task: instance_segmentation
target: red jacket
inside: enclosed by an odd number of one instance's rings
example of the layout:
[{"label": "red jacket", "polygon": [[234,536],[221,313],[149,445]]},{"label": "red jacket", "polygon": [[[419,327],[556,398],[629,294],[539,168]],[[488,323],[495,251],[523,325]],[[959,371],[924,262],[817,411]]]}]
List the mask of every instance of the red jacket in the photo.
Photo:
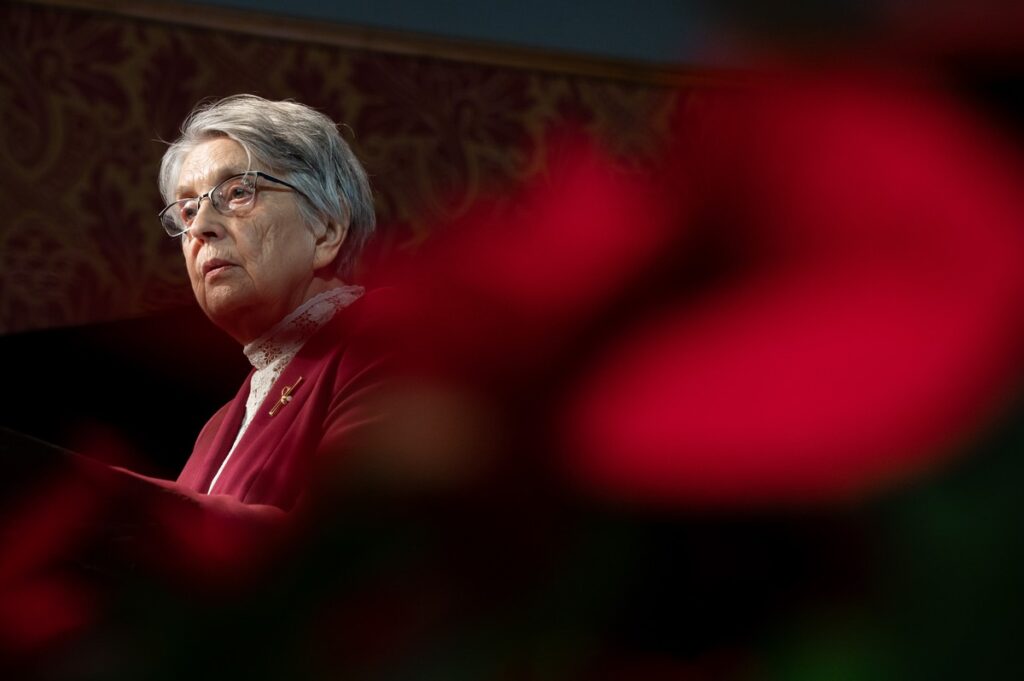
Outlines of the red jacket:
[{"label": "red jacket", "polygon": [[[374,296],[371,292],[339,312],[301,348],[279,377],[243,435],[210,495],[225,495],[243,503],[271,505],[286,510],[293,507],[307,486],[313,463],[323,457],[345,457],[359,431],[378,418],[374,400],[384,385],[384,352],[365,329],[364,318]],[[253,370],[233,400],[216,412],[199,434],[192,454],[178,478],[178,484],[195,492],[205,493],[232,446],[241,425]],[[289,400],[282,401],[273,417],[270,412],[289,386],[293,387]]]}]

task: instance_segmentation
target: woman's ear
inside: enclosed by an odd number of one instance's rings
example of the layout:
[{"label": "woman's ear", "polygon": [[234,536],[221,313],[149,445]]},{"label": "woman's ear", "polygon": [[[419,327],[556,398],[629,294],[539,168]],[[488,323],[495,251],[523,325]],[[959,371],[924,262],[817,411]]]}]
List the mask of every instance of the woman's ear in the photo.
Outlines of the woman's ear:
[{"label": "woman's ear", "polygon": [[332,220],[325,223],[325,230],[315,235],[314,268],[316,270],[329,266],[336,258],[347,235],[348,223],[341,224]]}]

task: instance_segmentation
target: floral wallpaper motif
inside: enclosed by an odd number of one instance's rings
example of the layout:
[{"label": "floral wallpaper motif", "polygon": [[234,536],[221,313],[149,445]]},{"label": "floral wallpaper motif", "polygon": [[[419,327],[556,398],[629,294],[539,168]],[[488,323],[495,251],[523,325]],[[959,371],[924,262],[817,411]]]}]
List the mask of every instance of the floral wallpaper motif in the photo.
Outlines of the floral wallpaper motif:
[{"label": "floral wallpaper motif", "polygon": [[0,20],[7,30],[0,47],[0,196],[8,210],[0,230],[0,333],[124,318],[188,303],[191,297],[176,244],[162,233],[154,216],[161,206],[155,179],[165,140],[173,139],[182,119],[198,100],[248,91],[272,98],[291,97],[319,108],[337,121],[372,176],[381,227],[377,251],[409,248],[426,239],[431,225],[459,215],[482,193],[544,170],[547,133],[567,121],[576,121],[630,164],[655,156],[672,112],[688,95],[647,85],[245,35],[106,14],[14,2],[0,6]]}]

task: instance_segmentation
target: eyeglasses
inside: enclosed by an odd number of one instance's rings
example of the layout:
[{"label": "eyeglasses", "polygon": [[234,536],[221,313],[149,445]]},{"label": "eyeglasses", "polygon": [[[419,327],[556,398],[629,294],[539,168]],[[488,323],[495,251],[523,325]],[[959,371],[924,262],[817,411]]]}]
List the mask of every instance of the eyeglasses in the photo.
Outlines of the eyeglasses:
[{"label": "eyeglasses", "polygon": [[259,178],[287,187],[305,197],[303,192],[291,184],[261,171],[249,171],[225,179],[209,191],[197,197],[181,199],[168,205],[158,214],[161,224],[170,237],[179,237],[190,230],[199,211],[203,199],[208,198],[212,206],[219,214],[229,217],[243,215],[254,206],[257,193],[260,189],[258,182]]}]

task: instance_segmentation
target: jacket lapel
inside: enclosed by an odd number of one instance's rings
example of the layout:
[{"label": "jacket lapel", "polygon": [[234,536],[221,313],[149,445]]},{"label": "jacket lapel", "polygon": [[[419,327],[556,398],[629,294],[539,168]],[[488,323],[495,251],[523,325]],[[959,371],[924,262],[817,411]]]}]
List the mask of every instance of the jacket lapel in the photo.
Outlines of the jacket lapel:
[{"label": "jacket lapel", "polygon": [[254,372],[250,372],[234,399],[223,408],[221,422],[208,424],[207,428],[212,426],[216,429],[209,441],[205,432],[201,433],[199,440],[209,442],[205,446],[200,445],[186,464],[177,481],[186,485],[190,488],[204,493],[208,491],[210,484],[228,453],[239,431],[244,415],[245,405],[249,392],[251,379]]}]

